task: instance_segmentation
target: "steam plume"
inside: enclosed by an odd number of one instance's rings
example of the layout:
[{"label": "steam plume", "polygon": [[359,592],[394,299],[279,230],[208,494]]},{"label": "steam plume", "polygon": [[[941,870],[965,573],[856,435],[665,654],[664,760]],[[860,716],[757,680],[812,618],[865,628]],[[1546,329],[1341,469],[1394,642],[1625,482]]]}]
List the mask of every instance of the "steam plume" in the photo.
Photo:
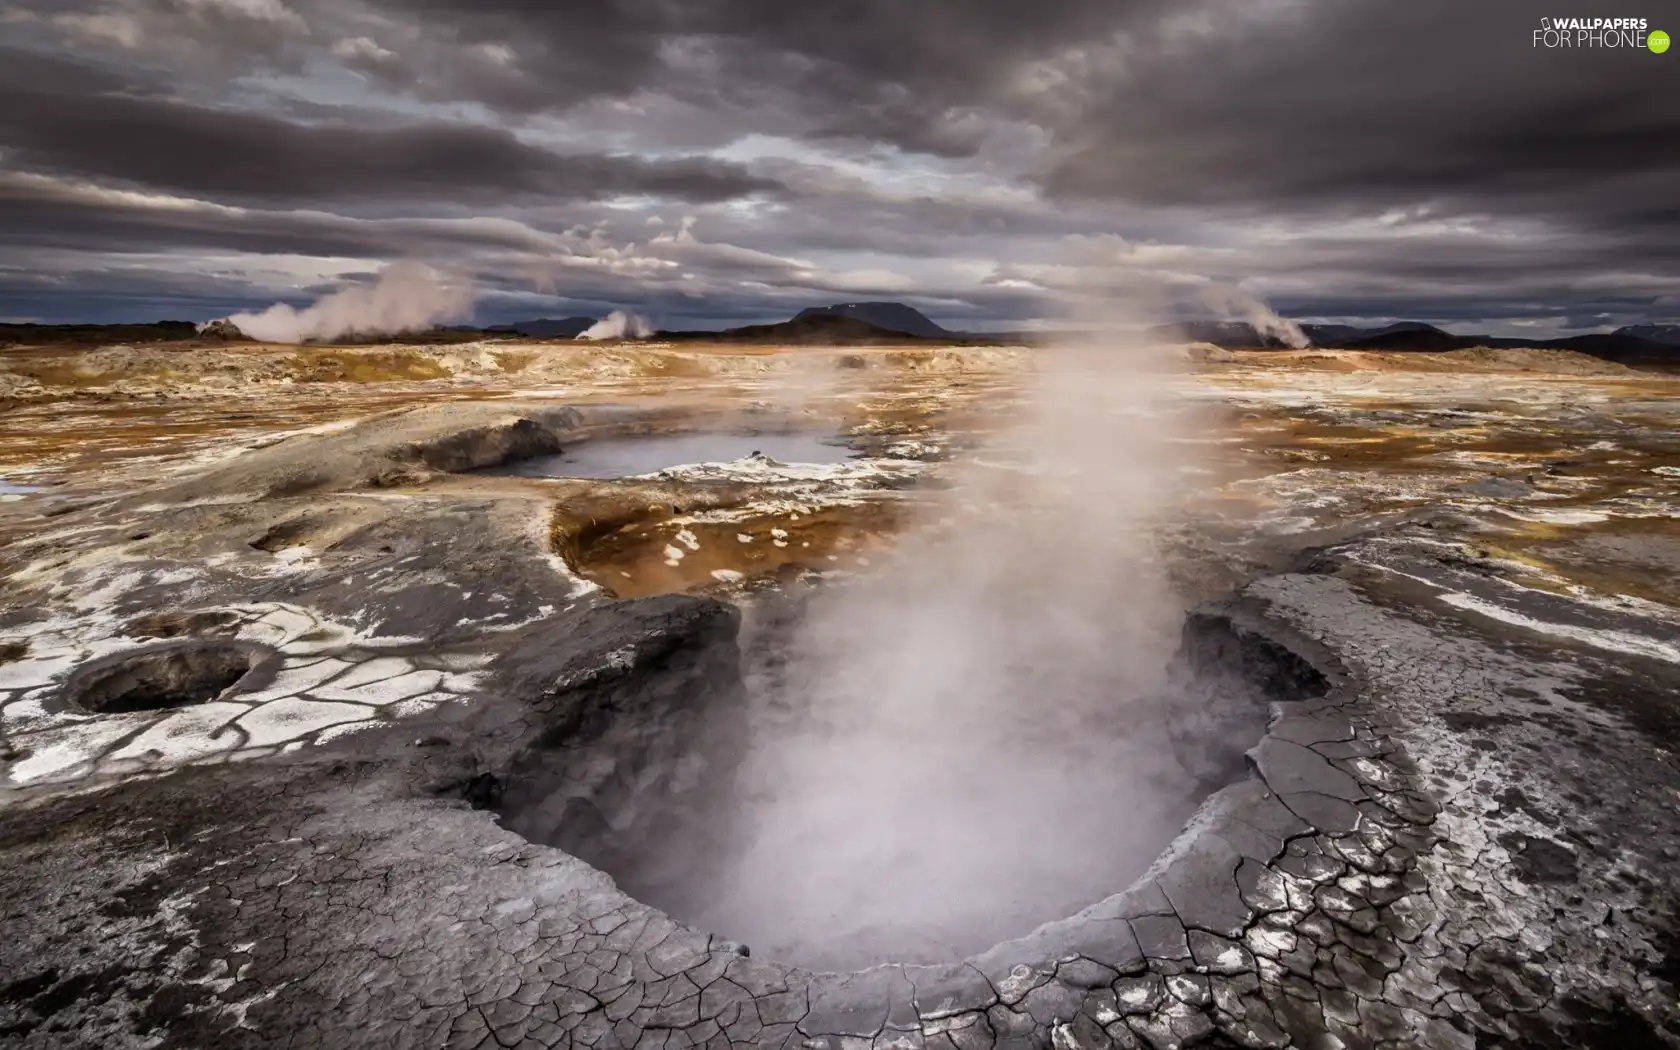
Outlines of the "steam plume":
[{"label": "steam plume", "polygon": [[1304,348],[1311,345],[1310,340],[1297,323],[1278,314],[1254,295],[1239,288],[1227,285],[1210,284],[1205,291],[1205,299],[1209,306],[1224,315],[1234,315],[1247,323],[1261,335],[1275,339],[1293,348]]},{"label": "steam plume", "polygon": [[280,302],[259,313],[238,313],[226,319],[248,336],[259,341],[294,344],[312,340],[330,341],[351,335],[388,335],[427,329],[444,322],[462,320],[471,314],[475,293],[468,282],[452,279],[421,263],[403,260],[386,267],[373,285],[349,285],[300,310]]},{"label": "steam plume", "polygon": [[[1220,320],[1241,319],[1261,334],[1298,349],[1311,344],[1297,323],[1283,317],[1236,282],[1183,271],[1162,269],[1138,257],[1136,246],[1120,237],[1104,235],[1074,240],[1071,244],[1074,263],[1057,282],[1061,290],[1086,304],[1086,309],[1101,308],[1104,320],[1113,319],[1118,324],[1161,313],[1183,315],[1188,310]],[[1116,309],[1111,303],[1117,291],[1124,305]]]},{"label": "steam plume", "polygon": [[647,339],[654,333],[650,323],[640,316],[623,311],[615,310],[576,337],[578,339],[595,341],[618,339]]},{"label": "steam plume", "polygon": [[1198,773],[1175,759],[1172,709],[1162,698],[1182,610],[1164,578],[1154,528],[1178,500],[1190,443],[1176,442],[1167,355],[1107,341],[1048,350],[1017,421],[995,436],[904,541],[891,569],[819,594],[790,641],[774,648],[787,662],[758,693],[748,753],[737,778],[732,827],[707,827],[687,858],[711,850],[717,869],[661,903],[697,925],[752,944],[756,951],[810,967],[842,969],[882,961],[951,961],[1115,893],[1145,869],[1192,812],[1201,791]]}]

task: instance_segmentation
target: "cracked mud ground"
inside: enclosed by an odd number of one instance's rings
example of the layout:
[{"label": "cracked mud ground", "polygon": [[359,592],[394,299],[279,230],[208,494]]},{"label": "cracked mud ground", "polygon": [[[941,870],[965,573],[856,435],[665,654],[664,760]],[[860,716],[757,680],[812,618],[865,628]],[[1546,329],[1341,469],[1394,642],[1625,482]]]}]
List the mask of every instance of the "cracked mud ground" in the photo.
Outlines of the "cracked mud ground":
[{"label": "cracked mud ground", "polygon": [[[1227,658],[1317,684],[1274,704],[1249,777],[1216,793],[1144,878],[1076,914],[964,961],[815,975],[760,957],[627,898],[601,871],[498,826],[499,779],[536,740],[586,735],[605,720],[707,701],[731,683],[738,615],[728,600],[682,593],[620,601],[583,583],[548,556],[550,492],[453,472],[547,446],[597,422],[574,409],[506,402],[424,411],[336,434],[304,436],[147,490],[58,512],[18,502],[8,534],[59,535],[10,559],[1,674],[7,774],[0,829],[0,1046],[806,1047],[833,1050],[996,1047],[1656,1047],[1680,1045],[1680,818],[1677,814],[1680,660],[1665,582],[1627,567],[1675,559],[1673,450],[1643,393],[1582,410],[1583,388],[1570,388],[1541,449],[1502,447],[1497,418],[1456,421],[1420,448],[1417,413],[1441,394],[1403,390],[1376,406],[1338,401],[1308,378],[1222,374],[1213,393],[1272,427],[1278,389],[1317,394],[1285,410],[1302,428],[1358,426],[1395,446],[1384,460],[1366,441],[1252,440],[1243,446],[1264,460],[1276,446],[1316,453],[1237,480],[1239,496],[1261,487],[1284,527],[1217,536],[1239,589],[1206,613],[1228,626]],[[76,667],[188,636],[260,649],[264,671],[211,704],[96,716],[66,687]],[[281,571],[259,540],[307,508],[312,553]],[[1595,472],[1588,454],[1556,452],[1616,426],[1617,462]],[[1629,558],[1572,574],[1581,552],[1609,536]]]}]

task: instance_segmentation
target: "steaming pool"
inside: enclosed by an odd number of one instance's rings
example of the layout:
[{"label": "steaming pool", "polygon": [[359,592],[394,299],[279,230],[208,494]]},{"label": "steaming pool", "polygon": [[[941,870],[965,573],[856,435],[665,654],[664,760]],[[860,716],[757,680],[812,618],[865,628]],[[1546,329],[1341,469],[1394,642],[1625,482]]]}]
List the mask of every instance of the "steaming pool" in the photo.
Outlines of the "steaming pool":
[{"label": "steaming pool", "polygon": [[[743,633],[737,666],[734,645],[672,658],[683,685],[662,681],[615,687],[611,720],[562,745],[533,749],[509,772],[501,823],[532,841],[556,846],[611,874],[624,892],[699,930],[749,946],[754,955],[818,972],[843,972],[889,962],[940,964],[964,959],[1121,892],[1146,871],[1210,793],[1245,776],[1243,753],[1263,735],[1268,701],[1309,695],[1323,682],[1287,650],[1256,649],[1221,622],[1191,618],[1169,667],[1112,691],[1033,670],[980,701],[888,690],[893,702],[880,703],[868,682],[803,651],[801,620],[773,610],[754,610]],[[1038,699],[1000,708],[996,695]]]},{"label": "steaming pool", "polygon": [[555,455],[534,457],[491,469],[485,473],[527,477],[553,477],[604,480],[646,475],[673,468],[703,464],[733,462],[757,455],[786,464],[837,464],[861,457],[837,431],[799,431],[765,432],[722,431],[607,437],[580,442]]}]

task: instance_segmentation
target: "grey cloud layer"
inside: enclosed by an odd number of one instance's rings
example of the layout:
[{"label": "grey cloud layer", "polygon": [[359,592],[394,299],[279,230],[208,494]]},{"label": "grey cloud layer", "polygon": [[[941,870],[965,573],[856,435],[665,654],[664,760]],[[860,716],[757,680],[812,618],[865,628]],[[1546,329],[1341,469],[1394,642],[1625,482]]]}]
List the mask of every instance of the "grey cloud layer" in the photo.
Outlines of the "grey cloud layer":
[{"label": "grey cloud layer", "polygon": [[[195,278],[193,259],[234,256],[255,273],[264,255],[377,261],[416,254],[466,270],[509,297],[548,287],[574,301],[650,305],[669,323],[765,319],[818,295],[879,294],[918,301],[963,325],[1012,324],[1064,302],[1073,283],[1056,269],[1101,248],[1093,273],[1119,283],[1202,276],[1249,286],[1301,316],[1418,316],[1479,322],[1673,319],[1680,271],[1680,60],[1647,52],[1533,49],[1538,10],[1513,0],[1479,4],[1199,0],[1191,5],[1097,0],[812,0],[600,0],[539,6],[516,0],[26,0],[0,20],[0,203],[0,316],[76,312],[63,289],[80,281],[88,315],[145,301],[147,279],[126,260],[172,253],[184,262],[154,282],[159,304],[222,303],[238,286]],[[46,259],[74,260],[56,283],[26,278]],[[278,291],[253,277],[253,303]],[[542,300],[508,299],[508,310],[539,308]]]},{"label": "grey cloud layer", "polygon": [[[269,114],[110,91],[98,93],[61,86],[98,84],[99,72],[64,63],[60,79],[38,88],[5,77],[0,107],[0,140],[14,166],[38,172],[117,180],[188,194],[329,202],[340,199],[535,198],[571,200],[640,193],[696,200],[718,200],[777,188],[772,181],[751,176],[737,166],[703,158],[652,159],[579,153],[563,154],[527,145],[507,129],[456,122],[428,121],[393,126],[299,123]],[[0,69],[13,56],[0,51]]]},{"label": "grey cloud layer", "polygon": [[1312,6],[1282,32],[1257,32],[1198,53],[1205,61],[1185,62],[1158,55],[1140,57],[1128,73],[1094,89],[1089,101],[1103,116],[1068,135],[1047,175],[1052,190],[1197,205],[1380,207],[1435,201],[1447,208],[1612,223],[1675,219],[1680,158],[1680,65],[1642,50],[1536,50],[1531,35],[1541,9],[1519,0],[1495,0],[1474,5],[1366,3]]}]

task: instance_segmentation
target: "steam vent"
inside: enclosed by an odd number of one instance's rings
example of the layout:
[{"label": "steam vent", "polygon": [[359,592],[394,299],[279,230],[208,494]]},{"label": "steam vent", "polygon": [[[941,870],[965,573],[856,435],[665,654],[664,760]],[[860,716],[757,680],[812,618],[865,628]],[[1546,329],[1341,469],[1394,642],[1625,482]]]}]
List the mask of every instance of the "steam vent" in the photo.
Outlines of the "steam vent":
[{"label": "steam vent", "polygon": [[[1200,369],[1105,381],[1077,358],[1063,386],[1010,347],[811,349],[787,353],[534,343],[529,350],[379,347],[239,349],[227,333],[201,352],[310,381],[205,391],[171,418],[167,443],[130,403],[71,397],[20,409],[37,462],[0,509],[6,580],[0,615],[0,1045],[23,1047],[326,1047],[867,1050],[1680,1046],[1676,728],[1674,405],[1629,378],[1496,372],[1477,359],[1373,377],[1353,397],[1278,349],[1252,367],[1177,354]],[[1463,418],[1435,405],[1521,400]],[[511,396],[513,385],[592,395]],[[1564,465],[1507,470],[1531,453]]]}]

